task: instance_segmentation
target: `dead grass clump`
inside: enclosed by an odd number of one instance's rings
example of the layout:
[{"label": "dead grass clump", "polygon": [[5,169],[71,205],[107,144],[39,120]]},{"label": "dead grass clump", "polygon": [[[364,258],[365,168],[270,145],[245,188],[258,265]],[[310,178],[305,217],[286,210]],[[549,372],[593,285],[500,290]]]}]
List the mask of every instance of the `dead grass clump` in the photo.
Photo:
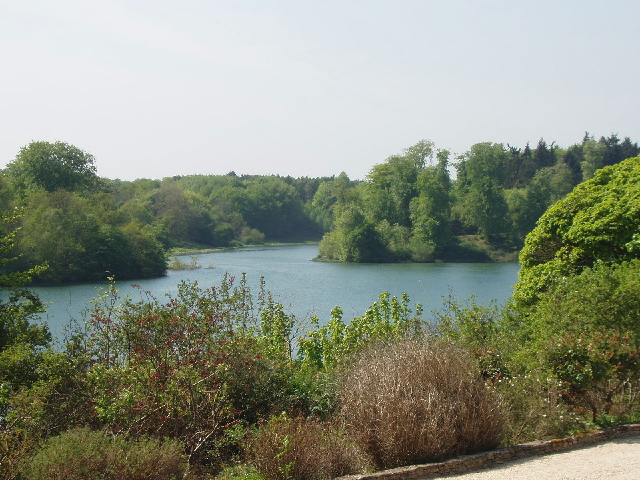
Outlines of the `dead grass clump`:
[{"label": "dead grass clump", "polygon": [[391,345],[378,345],[361,354],[350,367],[341,384],[341,413],[349,433],[374,462],[377,468],[389,468],[427,462],[493,448],[499,445],[502,439],[504,418],[500,402],[483,381],[477,366],[463,350],[448,343],[405,340]]},{"label": "dead grass clump", "polygon": [[365,463],[361,454],[340,430],[312,419],[298,418],[291,419],[285,416],[273,418],[262,426],[248,443],[248,455],[252,464],[260,474],[271,480],[326,480],[340,476],[362,472]]}]

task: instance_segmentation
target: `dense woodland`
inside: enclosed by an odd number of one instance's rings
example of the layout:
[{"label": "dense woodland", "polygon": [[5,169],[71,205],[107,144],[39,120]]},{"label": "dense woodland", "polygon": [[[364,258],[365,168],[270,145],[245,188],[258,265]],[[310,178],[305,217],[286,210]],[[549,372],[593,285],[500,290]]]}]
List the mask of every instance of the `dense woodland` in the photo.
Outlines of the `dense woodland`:
[{"label": "dense woodland", "polygon": [[[374,168],[365,182],[352,182],[345,176],[321,180],[226,176],[113,182],[96,177],[90,156],[66,144],[33,144],[23,149],[3,179],[0,258],[0,480],[84,479],[317,480],[435,461],[536,439],[554,438],[640,420],[640,157],[634,157],[591,171],[587,158],[605,162],[608,141],[585,139],[579,174],[591,177],[566,193],[559,180],[569,170],[558,149],[545,147],[557,160],[505,186],[493,178],[510,170],[498,162],[523,153],[492,144],[476,144],[456,165],[457,177],[450,179],[447,154],[424,141]],[[212,212],[226,202],[199,201],[224,187],[207,190],[205,186],[227,182],[227,206],[235,194],[249,204],[250,192],[289,191],[309,235],[317,235],[308,219],[328,221],[321,248],[327,248],[327,237],[337,252],[360,253],[347,261],[388,260],[394,250],[385,243],[384,229],[406,232],[392,247],[429,260],[441,254],[438,234],[454,242],[457,232],[521,245],[519,281],[506,305],[482,305],[449,297],[437,311],[427,313],[404,294],[399,299],[384,292],[360,317],[346,318],[337,306],[326,324],[301,322],[262,286],[252,293],[245,278],[226,277],[215,287],[182,282],[175,297],[156,299],[148,292],[122,298],[113,280],[57,344],[37,316],[47,308],[27,287],[33,278],[65,279],[55,268],[71,269],[86,247],[99,248],[107,262],[85,253],[93,268],[113,268],[121,254],[141,269],[153,265],[163,272],[167,247],[195,243],[187,228],[169,228],[197,212],[212,220],[207,231],[244,232],[246,242],[285,238],[283,223],[257,228],[259,219],[230,208],[218,218]],[[559,200],[543,212],[522,243],[517,230],[508,230],[513,195],[546,202],[557,183]],[[59,248],[46,262],[25,268],[23,243],[39,229],[50,248]],[[31,148],[47,151],[47,162],[27,161]],[[59,157],[73,170],[45,169]],[[493,217],[487,205],[501,205],[503,218]],[[354,231],[345,228],[344,219],[357,218]],[[418,251],[415,236],[432,242]],[[375,212],[386,212],[379,225],[373,222]],[[229,245],[242,240],[229,235]]]},{"label": "dense woodland", "polygon": [[[485,261],[495,257],[495,253],[514,259],[526,236],[534,227],[538,219],[549,206],[565,196],[580,182],[590,179],[598,168],[616,164],[639,153],[638,145],[627,138],[622,141],[615,135],[597,141],[586,134],[582,142],[565,149],[541,140],[534,149],[527,145],[523,149],[494,143],[481,143],[472,146],[469,151],[452,161],[448,151],[436,149],[432,142],[423,141],[373,167],[365,182],[345,190],[343,178],[322,186],[314,198],[314,203],[331,208],[334,228],[321,241],[320,252],[322,257],[334,260],[360,262],[459,260]],[[478,248],[480,238],[489,249]]]},{"label": "dense woodland", "polygon": [[270,242],[321,241],[320,254],[322,259],[351,262],[428,261],[485,261],[498,258],[514,260],[525,238],[543,212],[598,169],[637,155],[640,150],[628,137],[621,140],[615,135],[597,140],[586,134],[581,143],[565,148],[540,140],[535,148],[520,148],[492,143],[475,144],[461,157],[452,160],[448,151],[437,149],[432,142],[422,141],[374,166],[365,180],[350,180],[346,174],[322,178],[238,175],[204,175],[125,181],[97,177],[94,156],[66,143],[34,142],[22,148],[0,177],[0,208],[4,211],[19,209],[21,215],[15,253],[21,258],[10,268],[23,269],[45,264],[49,267],[34,278],[43,283],[89,281],[114,276],[125,279],[159,276],[166,272],[168,251],[175,247],[204,249]]}]

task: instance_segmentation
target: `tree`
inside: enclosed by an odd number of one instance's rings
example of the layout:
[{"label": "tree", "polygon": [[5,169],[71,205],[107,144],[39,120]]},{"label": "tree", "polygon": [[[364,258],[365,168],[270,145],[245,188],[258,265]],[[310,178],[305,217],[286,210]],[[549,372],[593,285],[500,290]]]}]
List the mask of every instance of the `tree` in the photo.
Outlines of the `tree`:
[{"label": "tree", "polygon": [[96,173],[95,159],[92,155],[72,145],[60,141],[53,143],[42,141],[36,141],[22,148],[13,162],[8,165],[8,172],[18,188],[23,191],[33,188],[41,188],[49,192],[62,189],[74,192],[94,192],[100,188],[100,180]]},{"label": "tree", "polygon": [[451,215],[451,198],[450,194],[451,182],[448,171],[448,151],[439,151],[438,156],[439,161],[437,166],[425,168],[419,175],[417,181],[418,195],[411,200],[410,209],[412,228],[412,253],[413,259],[419,261],[431,260],[441,254],[451,238],[450,219]]},{"label": "tree", "polygon": [[597,170],[605,166],[605,152],[606,148],[604,144],[596,141],[592,139],[588,139],[583,145],[584,159],[582,163],[581,162],[582,176],[583,180],[587,180],[591,179]]},{"label": "tree", "polygon": [[535,302],[544,291],[567,276],[575,275],[599,262],[616,263],[640,257],[640,157],[635,157],[597,171],[592,179],[579,185],[566,197],[549,208],[540,219],[537,226],[527,237],[520,255],[521,269],[513,297],[521,303],[528,304]]},{"label": "tree", "polygon": [[246,187],[242,193],[236,196],[234,200],[237,208],[250,227],[257,229],[270,239],[283,239],[308,234],[313,228],[310,221],[305,218],[302,203],[295,188],[287,183],[278,176],[261,177],[246,183]]},{"label": "tree", "polygon": [[[26,200],[28,206],[18,237],[19,241],[15,248],[23,257],[16,263],[20,269],[27,269],[30,265],[46,263],[51,267],[37,276],[39,281],[52,283],[100,280],[112,275],[120,279],[138,278],[163,275],[166,271],[165,254],[150,228],[125,228],[114,222],[114,210],[101,204],[93,197],[81,197],[71,192],[60,190],[51,193],[40,191],[32,194]],[[140,223],[132,220],[128,225]]]},{"label": "tree", "polygon": [[375,165],[367,176],[368,182],[364,191],[365,198],[364,205],[367,217],[375,223],[385,219],[392,225],[396,224],[407,227],[411,226],[409,207],[411,201],[416,195],[416,182],[424,160],[421,155],[416,154],[415,157],[401,156],[391,156],[384,163]]},{"label": "tree", "polygon": [[466,224],[477,227],[482,236],[486,238],[505,233],[507,224],[505,220],[508,208],[502,187],[505,175],[505,166],[508,155],[502,144],[480,143],[474,145],[464,156],[462,162],[457,165],[458,175],[456,186],[459,213]]},{"label": "tree", "polygon": [[37,295],[22,288],[30,281],[32,276],[44,271],[46,266],[38,266],[22,271],[15,271],[8,269],[8,264],[17,260],[18,256],[12,253],[17,232],[14,226],[20,215],[18,210],[0,215],[0,292],[9,290],[8,299],[0,298],[0,352],[12,345],[26,343],[34,347],[42,347],[47,345],[50,340],[50,335],[46,327],[37,326],[31,322],[36,315],[44,311],[44,306]]}]

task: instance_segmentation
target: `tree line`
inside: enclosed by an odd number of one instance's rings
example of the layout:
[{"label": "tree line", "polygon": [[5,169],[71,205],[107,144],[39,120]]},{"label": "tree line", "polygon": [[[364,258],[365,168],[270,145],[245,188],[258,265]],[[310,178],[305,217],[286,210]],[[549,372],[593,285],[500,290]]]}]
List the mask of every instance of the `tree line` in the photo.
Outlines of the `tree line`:
[{"label": "tree line", "polygon": [[333,227],[323,238],[320,248],[321,257],[331,260],[354,262],[487,260],[487,253],[477,248],[477,238],[489,244],[489,248],[510,252],[514,259],[525,238],[548,207],[565,196],[578,184],[593,177],[595,171],[639,154],[640,148],[627,137],[621,141],[616,134],[596,140],[586,133],[582,142],[565,149],[540,139],[535,149],[527,145],[523,149],[496,143],[478,143],[452,162],[448,151],[436,148],[432,141],[423,140],[372,168],[365,181],[357,184],[338,178],[319,189],[313,203],[330,208],[333,214]]},{"label": "tree line", "polygon": [[319,185],[330,179],[269,176],[207,175],[124,181],[98,177],[92,155],[64,142],[33,142],[22,148],[0,177],[0,210],[21,212],[11,227],[19,226],[14,249],[18,260],[10,267],[18,271],[37,264],[49,266],[35,277],[37,282],[52,283],[100,280],[112,276],[122,279],[144,278],[165,275],[167,268],[167,252],[176,247],[201,249],[219,247],[229,247],[273,241],[319,240],[323,230],[317,219],[322,215],[309,204]]},{"label": "tree line", "polygon": [[173,248],[218,248],[277,241],[320,241],[320,258],[346,262],[431,261],[480,261],[489,259],[485,251],[477,250],[478,238],[514,257],[543,211],[599,169],[640,153],[640,148],[627,137],[621,141],[616,134],[596,140],[587,133],[581,142],[565,149],[541,140],[535,148],[520,148],[493,143],[479,143],[454,160],[448,151],[437,149],[432,142],[424,140],[374,166],[364,181],[350,179],[345,173],[321,178],[243,175],[196,175],[126,181],[98,177],[93,155],[65,142],[34,142],[22,148],[0,177],[0,210],[18,213],[8,228],[18,227],[14,249],[17,261],[3,268],[18,271],[27,270],[38,264],[48,266],[33,278],[38,283],[57,283],[101,280],[111,276],[123,279],[155,277],[166,274],[168,254]]}]

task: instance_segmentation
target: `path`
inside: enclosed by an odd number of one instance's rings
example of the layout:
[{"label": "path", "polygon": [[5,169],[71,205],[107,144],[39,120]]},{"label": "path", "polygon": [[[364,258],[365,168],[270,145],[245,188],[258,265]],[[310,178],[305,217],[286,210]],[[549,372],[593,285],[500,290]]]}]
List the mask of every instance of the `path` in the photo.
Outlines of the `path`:
[{"label": "path", "polygon": [[640,436],[632,436],[565,452],[536,457],[532,457],[507,463],[499,467],[461,475],[454,475],[440,478],[450,480],[454,479],[467,480],[505,480],[509,479],[526,480],[592,480],[596,479],[619,480],[640,480]]}]

